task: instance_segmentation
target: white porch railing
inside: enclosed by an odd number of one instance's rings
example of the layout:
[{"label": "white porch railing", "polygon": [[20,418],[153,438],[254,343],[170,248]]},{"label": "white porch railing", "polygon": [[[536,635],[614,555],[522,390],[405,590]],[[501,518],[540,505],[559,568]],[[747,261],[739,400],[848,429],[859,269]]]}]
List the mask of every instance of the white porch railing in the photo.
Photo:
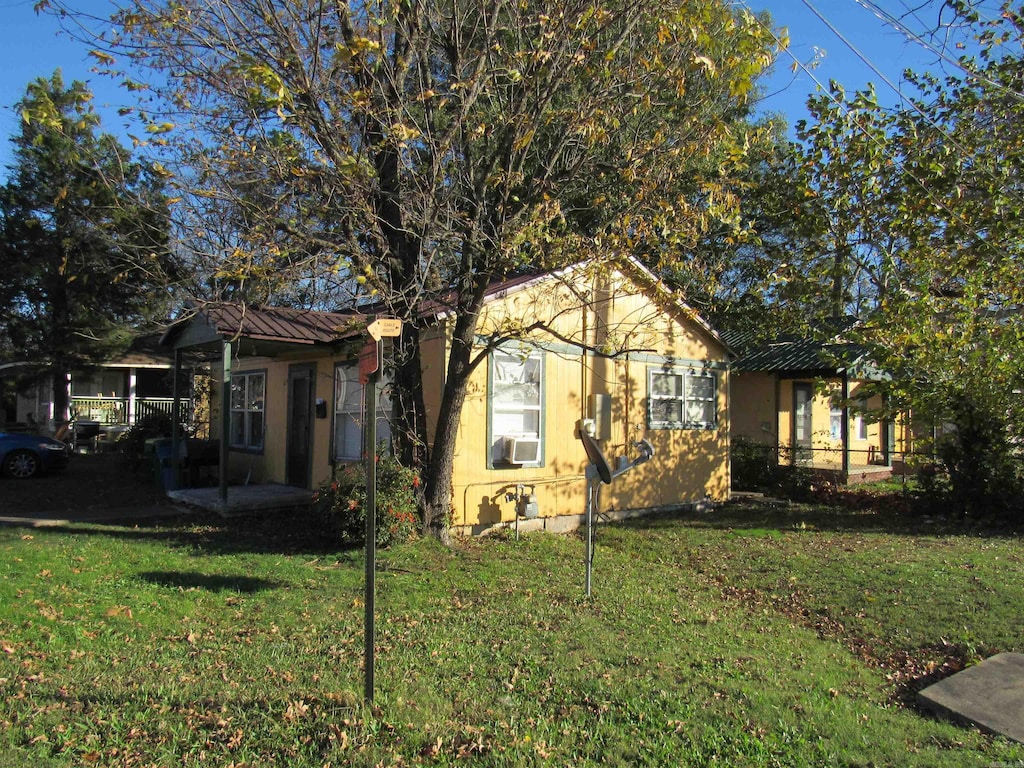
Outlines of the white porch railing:
[{"label": "white porch railing", "polygon": [[[98,422],[103,425],[130,425],[145,417],[155,413],[159,413],[171,416],[173,408],[173,398],[134,398],[134,413],[133,415],[129,398],[123,397],[76,397],[71,398],[71,410],[77,420]],[[191,411],[191,403],[183,398],[181,405],[183,421]]]}]

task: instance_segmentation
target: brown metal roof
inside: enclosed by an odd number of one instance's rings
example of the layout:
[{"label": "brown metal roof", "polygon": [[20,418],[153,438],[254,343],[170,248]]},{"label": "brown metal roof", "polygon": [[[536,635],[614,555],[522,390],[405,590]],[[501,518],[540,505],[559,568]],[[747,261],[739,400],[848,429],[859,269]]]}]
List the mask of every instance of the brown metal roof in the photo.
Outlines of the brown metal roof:
[{"label": "brown metal roof", "polygon": [[283,308],[253,308],[238,304],[221,304],[206,306],[201,312],[216,333],[228,338],[240,337],[305,344],[328,343],[345,337],[361,330],[365,324],[365,317],[352,313],[323,312]]}]

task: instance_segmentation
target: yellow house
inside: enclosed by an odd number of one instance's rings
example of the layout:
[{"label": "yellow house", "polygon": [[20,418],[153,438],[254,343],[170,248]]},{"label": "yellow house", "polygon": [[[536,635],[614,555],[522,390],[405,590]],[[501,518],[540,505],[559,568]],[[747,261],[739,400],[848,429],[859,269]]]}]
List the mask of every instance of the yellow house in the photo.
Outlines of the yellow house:
[{"label": "yellow house", "polygon": [[747,350],[734,364],[732,412],[732,438],[778,446],[780,464],[797,464],[825,472],[845,484],[881,479],[890,475],[896,453],[903,450],[908,440],[904,419],[884,419],[885,403],[871,385],[885,377],[871,366],[858,346],[839,342],[826,344],[798,338],[785,338]]},{"label": "yellow house", "polygon": [[[591,429],[614,468],[634,459],[638,440],[647,439],[655,449],[654,459],[619,477],[601,492],[601,512],[614,517],[729,497],[729,351],[721,339],[694,311],[679,301],[640,265],[630,261],[612,270],[581,266],[512,280],[490,289],[478,328],[480,361],[472,376],[459,424],[454,460],[452,523],[454,530],[477,534],[493,527],[518,525],[562,530],[576,526],[585,512],[587,456],[576,432],[580,422]],[[366,314],[209,306],[166,338],[178,348],[229,349],[216,390],[225,393],[214,404],[213,434],[226,434],[226,481],[285,484],[310,490],[329,480],[336,467],[362,460],[365,417],[357,354],[366,342]],[[450,317],[438,310],[421,317],[423,393],[431,435],[445,377]],[[379,412],[378,434],[388,436],[388,413]],[[229,404],[227,425],[222,421],[225,401]]]}]

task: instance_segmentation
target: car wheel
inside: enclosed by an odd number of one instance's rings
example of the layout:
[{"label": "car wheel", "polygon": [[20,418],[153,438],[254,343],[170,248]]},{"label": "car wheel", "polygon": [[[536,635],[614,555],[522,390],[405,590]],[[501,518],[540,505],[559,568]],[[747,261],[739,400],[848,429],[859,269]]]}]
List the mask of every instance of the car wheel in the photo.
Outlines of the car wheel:
[{"label": "car wheel", "polygon": [[41,467],[41,463],[39,457],[31,451],[25,450],[17,450],[8,454],[4,461],[3,466],[4,472],[13,478],[24,479],[30,478],[40,473]]}]

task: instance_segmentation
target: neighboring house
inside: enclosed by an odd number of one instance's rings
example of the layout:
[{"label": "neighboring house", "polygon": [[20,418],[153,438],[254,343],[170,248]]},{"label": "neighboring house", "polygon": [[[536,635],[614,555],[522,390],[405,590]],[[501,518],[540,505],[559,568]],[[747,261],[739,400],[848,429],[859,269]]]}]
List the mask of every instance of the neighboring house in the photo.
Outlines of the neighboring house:
[{"label": "neighboring house", "polygon": [[777,446],[779,463],[800,465],[825,472],[843,484],[882,479],[892,474],[893,458],[907,447],[909,439],[904,420],[881,419],[886,407],[881,395],[872,391],[872,383],[885,380],[885,375],[870,363],[863,348],[843,341],[839,336],[827,343],[787,336],[768,343],[749,346],[740,335],[726,336],[740,358],[733,364],[732,395],[732,437]]},{"label": "neighboring house", "polygon": [[[637,263],[630,262],[619,269],[601,272],[579,267],[511,281],[490,290],[477,332],[481,343],[529,325],[534,328],[525,339],[501,343],[474,372],[462,413],[454,459],[453,527],[471,533],[537,515],[545,527],[572,527],[584,513],[586,453],[576,435],[577,420],[594,419],[601,445],[613,464],[635,456],[634,442],[646,437],[656,449],[654,459],[601,490],[602,511],[615,516],[729,497],[729,351],[717,334]],[[212,304],[172,329],[164,339],[176,349],[230,351],[230,357],[211,368],[229,371],[229,471],[231,479],[313,488],[329,480],[335,467],[360,461],[362,453],[363,389],[359,382],[358,351],[366,343],[366,316]],[[440,311],[426,315],[422,343],[424,397],[430,429],[436,416],[446,370],[448,315]],[[215,423],[224,417],[222,394],[212,407]],[[386,413],[379,413],[379,436],[388,436]]]},{"label": "neighboring house", "polygon": [[[124,430],[149,414],[162,413],[170,416],[173,403],[173,357],[164,350],[156,349],[155,337],[139,339],[125,355],[104,363],[87,373],[78,373],[69,375],[70,408],[71,416],[80,423],[90,423],[111,434]],[[34,378],[36,382],[18,387],[14,404],[14,419],[9,419],[21,428],[32,427],[53,434],[62,426],[55,414],[52,379],[48,376],[37,376],[46,366],[36,362],[0,364],[0,376],[17,379]],[[183,412],[187,420],[192,401],[192,392],[183,392]]]}]

